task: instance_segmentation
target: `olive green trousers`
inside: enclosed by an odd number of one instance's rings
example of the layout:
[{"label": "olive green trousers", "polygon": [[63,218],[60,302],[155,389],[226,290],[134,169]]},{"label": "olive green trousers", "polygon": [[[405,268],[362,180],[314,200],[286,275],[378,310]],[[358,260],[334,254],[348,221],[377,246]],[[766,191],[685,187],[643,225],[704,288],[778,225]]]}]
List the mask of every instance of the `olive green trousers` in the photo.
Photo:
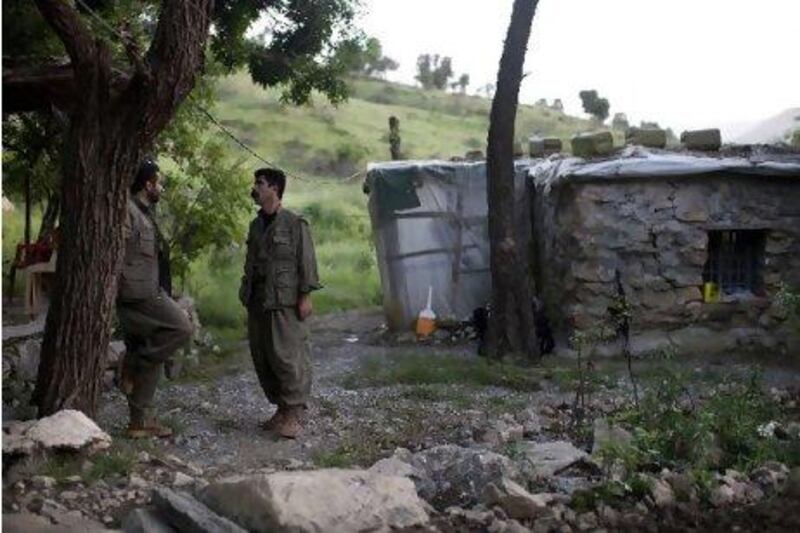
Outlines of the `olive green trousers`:
[{"label": "olive green trousers", "polygon": [[298,319],[295,308],[284,308],[266,311],[259,303],[251,303],[248,307],[248,332],[251,355],[258,378],[269,402],[281,406],[305,406],[309,400],[312,376],[310,360],[309,337],[308,323]]},{"label": "olive green trousers", "polygon": [[166,292],[161,291],[156,297],[144,300],[118,302],[117,307],[119,321],[123,331],[126,345],[125,372],[133,377],[133,390],[128,396],[131,423],[138,426],[153,419],[154,413],[153,400],[164,362],[168,360],[176,350],[188,343],[193,332],[193,327],[186,314]]}]

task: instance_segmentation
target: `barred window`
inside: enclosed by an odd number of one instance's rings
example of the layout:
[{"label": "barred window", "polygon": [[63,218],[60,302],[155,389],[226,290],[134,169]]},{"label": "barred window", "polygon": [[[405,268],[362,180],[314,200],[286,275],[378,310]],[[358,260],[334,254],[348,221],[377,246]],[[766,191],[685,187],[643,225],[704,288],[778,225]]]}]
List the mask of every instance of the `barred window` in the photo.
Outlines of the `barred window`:
[{"label": "barred window", "polygon": [[704,268],[703,281],[716,283],[723,294],[732,294],[744,292],[760,293],[762,288],[762,271],[764,260],[764,253],[766,232],[762,230],[715,230],[709,232],[708,247],[708,258]]}]

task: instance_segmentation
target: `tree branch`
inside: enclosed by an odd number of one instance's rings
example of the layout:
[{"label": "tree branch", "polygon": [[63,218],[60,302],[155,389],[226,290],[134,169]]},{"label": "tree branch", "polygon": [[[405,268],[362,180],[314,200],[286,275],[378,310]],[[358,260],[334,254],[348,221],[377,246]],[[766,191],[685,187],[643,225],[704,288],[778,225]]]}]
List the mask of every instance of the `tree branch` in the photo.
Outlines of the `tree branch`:
[{"label": "tree branch", "polygon": [[205,44],[208,37],[214,0],[163,0],[154,39],[148,52],[153,85],[147,93],[144,110],[145,132],[160,131],[171,117],[174,110],[185,98],[193,88],[199,71],[201,71],[204,63]]},{"label": "tree branch", "polygon": [[62,0],[36,0],[37,7],[45,20],[53,29],[66,48],[74,66],[78,69],[91,64],[93,52],[95,47],[93,35],[83,22],[80,16],[70,4]]},{"label": "tree branch", "polygon": [[[75,105],[79,92],[76,86],[75,73],[72,64],[66,65],[45,65],[30,67],[3,68],[2,77],[2,94],[3,114],[50,109],[52,105],[61,110],[70,110]],[[130,83],[131,77],[130,73],[112,68],[111,75],[111,90],[122,91]]]}]

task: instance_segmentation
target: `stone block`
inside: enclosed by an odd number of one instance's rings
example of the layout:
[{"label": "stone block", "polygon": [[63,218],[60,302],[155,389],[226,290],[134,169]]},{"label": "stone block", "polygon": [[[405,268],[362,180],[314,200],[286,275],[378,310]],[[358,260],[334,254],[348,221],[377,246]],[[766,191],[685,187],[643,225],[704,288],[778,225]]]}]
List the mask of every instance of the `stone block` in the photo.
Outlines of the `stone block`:
[{"label": "stone block", "polygon": [[664,350],[670,349],[672,346],[666,332],[657,330],[636,333],[631,336],[629,348],[634,356],[639,356],[657,353]]},{"label": "stone block", "polygon": [[625,136],[626,140],[626,144],[634,144],[648,147],[661,148],[665,148],[667,141],[666,131],[662,129],[630,127],[626,132]]},{"label": "stone block", "polygon": [[691,302],[702,302],[703,297],[699,287],[682,287],[674,290],[676,299],[675,303],[680,306],[683,306]]},{"label": "stone block", "polygon": [[719,332],[700,326],[691,326],[681,329],[669,332],[669,338],[672,343],[680,353],[690,353],[702,356],[724,352],[735,346],[735,340],[730,337],[726,332]]},{"label": "stone block", "polygon": [[545,157],[552,154],[561,152],[562,148],[562,143],[561,139],[553,137],[544,138],[538,137],[531,137],[529,140],[529,153],[530,157],[535,158]]},{"label": "stone block", "polygon": [[572,153],[575,157],[588,158],[595,156],[600,156],[607,155],[613,152],[613,137],[610,131],[601,131],[603,132],[578,134],[571,138]]},{"label": "stone block", "polygon": [[702,191],[695,189],[687,188],[687,192],[679,195],[674,199],[675,211],[675,215],[678,220],[685,222],[704,222],[708,221],[710,216],[706,198],[702,195]]},{"label": "stone block", "polygon": [[680,140],[688,150],[711,151],[717,151],[721,146],[721,135],[719,129],[705,129],[703,130],[689,130],[682,132]]}]

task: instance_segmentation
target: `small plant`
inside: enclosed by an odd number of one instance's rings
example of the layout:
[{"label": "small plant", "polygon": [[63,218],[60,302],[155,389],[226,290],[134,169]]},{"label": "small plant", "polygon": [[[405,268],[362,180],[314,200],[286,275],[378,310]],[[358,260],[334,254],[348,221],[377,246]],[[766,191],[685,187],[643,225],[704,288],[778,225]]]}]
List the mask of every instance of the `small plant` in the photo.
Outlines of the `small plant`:
[{"label": "small plant", "polygon": [[100,454],[93,458],[92,465],[86,476],[87,481],[94,481],[115,476],[124,477],[130,474],[133,470],[136,463],[136,458],[131,450],[113,450]]},{"label": "small plant", "polygon": [[60,454],[56,454],[45,461],[41,468],[42,475],[54,478],[57,482],[62,482],[69,477],[81,474],[81,459],[79,456]]},{"label": "small plant", "polygon": [[322,451],[315,453],[312,459],[316,467],[323,468],[345,468],[353,466],[358,463],[357,456],[357,448],[347,441],[333,450],[326,451]]},{"label": "small plant", "polygon": [[[760,372],[754,370],[746,381],[726,379],[714,386],[710,394],[703,398],[695,397],[688,383],[687,373],[666,372],[646,394],[639,408],[617,413],[617,422],[633,427],[634,441],[628,446],[610,446],[600,452],[606,463],[620,462],[630,471],[645,469],[656,471],[663,467],[674,468],[686,468],[697,472],[730,468],[747,471],[768,460],[778,460],[792,465],[800,462],[800,442],[796,439],[776,439],[773,430],[780,425],[784,417],[778,406],[762,389]],[[767,436],[770,426],[773,431]]]}]

